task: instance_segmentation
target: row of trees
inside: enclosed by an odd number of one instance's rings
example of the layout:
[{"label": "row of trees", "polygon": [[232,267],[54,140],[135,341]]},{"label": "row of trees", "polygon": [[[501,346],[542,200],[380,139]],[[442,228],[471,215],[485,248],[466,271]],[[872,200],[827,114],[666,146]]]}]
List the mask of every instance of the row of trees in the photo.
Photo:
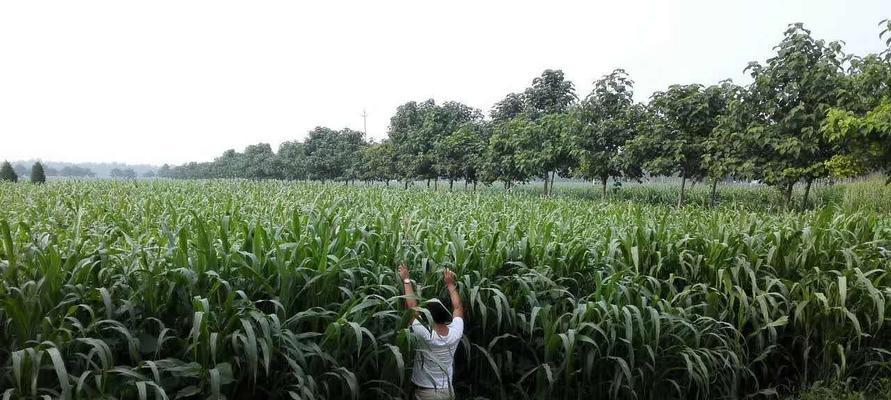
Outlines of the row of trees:
[{"label": "row of trees", "polygon": [[[671,175],[681,177],[680,205],[688,182],[711,180],[713,193],[718,182],[728,178],[755,179],[781,189],[789,202],[794,184],[803,182],[805,204],[813,181],[829,177],[847,177],[891,167],[891,50],[865,56],[844,54],[841,43],[815,39],[801,24],[791,24],[775,50],[777,54],[763,63],[751,62],[746,69],[753,82],[743,87],[726,80],[707,87],[699,84],[673,85],[652,95],[646,104],[633,101],[634,81],[620,68],[596,81],[588,94],[580,99],[560,70],[546,70],[521,92],[510,94],[494,105],[487,119],[479,110],[457,102],[412,101],[398,107],[390,122],[388,138],[379,143],[368,143],[361,132],[345,129],[339,131],[320,127],[311,131],[304,142],[284,142],[275,153],[268,144],[249,145],[242,154],[231,149],[212,162],[161,167],[157,175],[178,178],[230,177],[327,180],[402,181],[406,186],[417,180],[477,183],[503,182],[505,187],[539,178],[548,194],[556,176],[581,177],[600,185],[605,196],[608,180],[637,180],[647,175]],[[880,36],[891,49],[891,22],[884,20]]]},{"label": "row of trees", "polygon": [[[8,161],[4,161],[0,167],[0,181],[14,182],[18,182],[20,174],[16,171]],[[45,183],[46,179],[46,174],[43,165],[39,162],[37,162],[31,167],[30,178],[31,183]]]},{"label": "row of trees", "polygon": [[[98,175],[90,169],[76,165],[70,165],[59,168],[54,168],[50,166],[46,166],[41,163],[41,165],[44,169],[46,176],[66,177],[83,178],[92,178]],[[15,165],[10,167],[17,176],[26,176],[30,174],[31,169],[29,169],[24,165],[20,163],[16,163]]]},{"label": "row of trees", "polygon": [[[37,182],[44,183],[47,176],[53,176],[83,178],[92,178],[96,176],[94,172],[87,168],[81,167],[76,165],[63,167],[59,170],[50,167],[46,167],[40,162],[34,163],[30,171],[20,164],[13,166],[6,160],[0,167],[0,180],[7,181],[17,182],[20,176],[25,176],[30,174],[32,182]],[[109,173],[110,178],[125,179],[135,179],[139,174],[132,168],[112,168]],[[148,178],[152,178],[156,176],[155,171],[147,171],[142,176]]]}]

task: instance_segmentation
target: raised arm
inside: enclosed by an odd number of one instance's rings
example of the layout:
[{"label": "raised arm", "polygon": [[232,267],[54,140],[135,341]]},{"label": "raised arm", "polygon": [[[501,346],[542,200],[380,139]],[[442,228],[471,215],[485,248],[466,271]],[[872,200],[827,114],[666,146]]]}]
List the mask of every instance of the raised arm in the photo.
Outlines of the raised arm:
[{"label": "raised arm", "polygon": [[456,277],[453,271],[447,268],[444,270],[444,278],[450,297],[453,309],[453,318],[458,317],[464,319],[464,310],[459,293],[458,292],[456,284]]},{"label": "raised arm", "polygon": [[417,301],[415,297],[412,285],[410,278],[410,274],[408,269],[405,264],[401,264],[398,269],[400,277],[402,281],[403,290],[405,295],[405,306],[411,310],[411,317],[410,321],[413,321],[416,317],[416,313]]}]

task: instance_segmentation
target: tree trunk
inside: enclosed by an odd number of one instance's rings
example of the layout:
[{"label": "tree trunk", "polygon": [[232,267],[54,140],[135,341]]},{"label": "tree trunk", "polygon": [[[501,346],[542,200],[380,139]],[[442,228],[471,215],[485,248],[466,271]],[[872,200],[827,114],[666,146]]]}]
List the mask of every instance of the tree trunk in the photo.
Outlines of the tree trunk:
[{"label": "tree trunk", "polygon": [[685,188],[686,180],[687,180],[686,176],[682,176],[682,179],[681,188],[678,200],[678,208],[682,207],[684,203]]},{"label": "tree trunk", "polygon": [[428,190],[430,187],[430,178],[427,178],[426,183]]},{"label": "tree trunk", "polygon": [[437,176],[434,180],[434,191],[438,191],[438,178]]},{"label": "tree trunk", "polygon": [[544,180],[543,193],[544,196],[548,196],[549,192],[548,191],[549,178],[549,174],[547,171],[544,176]]},{"label": "tree trunk", "polygon": [[473,181],[473,191],[476,191],[477,185],[477,181]]},{"label": "tree trunk", "polygon": [[408,185],[409,183],[407,179],[404,183],[404,189],[406,190],[408,189]]},{"label": "tree trunk", "polygon": [[806,181],[806,185],[803,199],[801,208],[802,210],[806,209],[808,201],[809,193],[812,185],[813,179],[814,178],[808,178]]},{"label": "tree trunk", "polygon": [[389,184],[390,180],[388,179],[385,180],[385,184],[388,188],[390,186]]},{"label": "tree trunk", "polygon": [[552,171],[551,176],[551,180],[549,188],[549,195],[553,193],[554,189],[554,182],[556,175],[556,171]]},{"label": "tree trunk", "polygon": [[710,208],[714,208],[716,204],[717,198],[716,188],[717,189],[718,178],[713,178],[712,187],[711,185],[710,202]]},{"label": "tree trunk", "polygon": [[468,182],[465,178],[464,183],[464,188],[466,191],[468,184]]},{"label": "tree trunk", "polygon": [[453,184],[454,180],[453,179],[449,179],[449,191],[452,191],[453,189]]},{"label": "tree trunk", "polygon": [[784,205],[787,210],[789,206],[791,201],[792,192],[794,185],[794,181],[793,183],[787,184],[784,194]]},{"label": "tree trunk", "polygon": [[601,182],[602,194],[602,198],[605,199],[607,198],[607,186],[608,176],[601,176],[600,178]]}]

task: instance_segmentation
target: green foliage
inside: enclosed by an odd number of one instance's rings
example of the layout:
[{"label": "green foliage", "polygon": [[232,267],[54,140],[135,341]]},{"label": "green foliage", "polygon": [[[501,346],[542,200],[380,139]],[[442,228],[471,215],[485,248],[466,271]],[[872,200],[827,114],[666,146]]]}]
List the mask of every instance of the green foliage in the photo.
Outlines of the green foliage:
[{"label": "green foliage", "polygon": [[497,123],[493,126],[484,157],[485,163],[483,167],[483,182],[490,183],[500,180],[508,188],[516,182],[526,182],[529,178],[530,167],[536,167],[531,163],[522,164],[519,156],[521,141],[532,136],[530,132],[534,132],[534,123],[524,113],[518,117]]},{"label": "green foliage", "polygon": [[510,93],[503,99],[495,104],[490,112],[491,119],[496,122],[501,122],[509,120],[516,117],[525,112],[526,108],[526,104],[523,95],[516,93]]},{"label": "green foliage", "polygon": [[426,300],[441,293],[441,268],[455,269],[467,310],[466,336],[456,357],[456,387],[461,398],[744,398],[823,381],[845,381],[851,390],[867,390],[878,376],[888,376],[891,285],[887,248],[891,247],[889,219],[861,210],[824,209],[801,213],[767,213],[729,207],[713,210],[590,201],[570,196],[548,199],[522,194],[457,192],[435,197],[426,191],[246,180],[185,182],[157,180],[70,182],[10,186],[0,192],[0,382],[5,397],[130,398],[407,398],[414,345],[404,325],[396,262],[407,261],[419,283],[419,295]]},{"label": "green foliage", "polygon": [[306,160],[307,174],[309,178],[322,181],[340,179],[348,180],[357,179],[359,172],[359,164],[362,150],[365,146],[364,135],[360,132],[347,129],[336,131],[328,128],[318,127],[309,133],[309,136],[303,145],[307,155]]},{"label": "green foliage", "polygon": [[851,390],[844,382],[832,381],[827,383],[823,382],[818,382],[813,386],[794,395],[789,397],[789,399],[802,400],[888,400],[891,396],[891,379],[886,378],[878,382],[865,390]]},{"label": "green foliage", "polygon": [[36,162],[32,167],[31,171],[30,180],[32,183],[36,183],[41,184],[46,182],[46,175],[43,166],[40,162]]},{"label": "green foliage", "polygon": [[261,143],[254,145],[250,145],[246,147],[242,155],[245,169],[242,172],[246,177],[258,179],[262,179],[279,177],[278,172],[275,168],[275,155],[269,143]]},{"label": "green foliage", "polygon": [[[521,92],[511,93],[492,107],[487,121],[479,110],[457,102],[411,101],[399,106],[391,118],[386,144],[370,146],[359,132],[318,127],[302,142],[284,142],[275,154],[267,143],[247,147],[242,154],[231,149],[212,162],[161,167],[159,176],[179,178],[225,178],[366,181],[402,180],[406,188],[416,180],[438,183],[440,178],[468,183],[502,181],[508,188],[534,180],[544,181],[544,194],[551,194],[556,176],[584,178],[601,184],[603,197],[607,195],[607,183],[658,176],[679,176],[681,184],[677,204],[683,205],[688,181],[711,180],[711,205],[716,207],[719,182],[731,180],[755,180],[781,189],[788,207],[796,184],[804,183],[802,208],[807,208],[811,185],[827,177],[837,178],[891,170],[888,103],[891,98],[891,47],[882,53],[859,56],[843,54],[841,43],[816,39],[802,24],[790,24],[774,55],[763,63],[753,62],[747,68],[754,81],[744,88],[725,80],[713,85],[673,85],[654,94],[646,105],[633,102],[633,81],[619,68],[594,83],[593,91],[578,104],[573,85],[560,70],[546,69]],[[882,20],[880,38],[889,36],[891,21]]]},{"label": "green foliage", "polygon": [[833,109],[829,111],[822,129],[829,140],[842,144],[846,151],[847,155],[837,156],[829,166],[836,176],[853,176],[861,174],[871,169],[878,169],[886,171],[891,178],[891,101],[886,101],[860,118],[851,112],[838,109]]},{"label": "green foliage", "polygon": [[479,178],[479,172],[483,166],[483,155],[487,140],[485,126],[479,123],[469,122],[464,124],[437,143],[435,149],[437,161],[438,174],[451,182],[462,179],[468,182],[476,182]]},{"label": "green foliage", "polygon": [[275,160],[276,169],[281,178],[288,180],[303,180],[308,178],[307,167],[307,154],[303,143],[295,141],[286,141],[281,144],[276,155]]},{"label": "green foliage", "polygon": [[576,98],[572,82],[565,80],[562,70],[557,70],[547,69],[539,76],[534,79],[531,86],[524,91],[523,96],[525,107],[525,111],[534,119],[545,115],[565,112],[570,105],[574,102]]},{"label": "green foliage", "polygon": [[748,113],[739,117],[747,120],[746,129],[747,149],[745,153],[750,159],[756,176],[762,178],[765,183],[781,188],[787,193],[791,193],[791,187],[800,180],[811,182],[828,174],[824,164],[836,153],[835,145],[828,141],[820,131],[821,124],[828,110],[841,104],[844,100],[843,91],[844,75],[842,69],[843,55],[840,43],[815,39],[802,24],[793,24],[786,30],[784,38],[776,47],[777,55],[767,60],[766,64],[751,63],[748,68],[754,80],[746,92],[745,102],[756,105],[755,113],[740,107],[736,110]]},{"label": "green foliage", "polygon": [[606,183],[609,178],[625,178],[635,179],[641,177],[641,169],[638,163],[629,160],[625,152],[625,145],[641,132],[644,119],[643,108],[633,102],[633,82],[624,70],[618,69],[594,83],[594,89],[575,111],[574,115],[577,125],[572,135],[571,153],[578,159],[577,174],[587,179],[601,181],[604,196],[606,193]]},{"label": "green foliage", "polygon": [[4,181],[17,182],[18,178],[18,175],[12,167],[8,161],[4,161],[2,165],[0,165],[0,181]]},{"label": "green foliage", "polygon": [[446,151],[440,143],[466,123],[481,123],[482,113],[478,110],[457,102],[448,102],[438,105],[431,99],[422,103],[410,102],[399,107],[390,122],[389,139],[393,146],[397,163],[395,167],[403,181],[418,179],[432,179],[440,177],[440,172],[448,165],[441,165],[455,162],[447,157]]},{"label": "green foliage", "polygon": [[112,178],[133,179],[137,177],[136,172],[131,168],[120,169],[118,168],[113,168],[110,172],[110,177]]},{"label": "green foliage", "polygon": [[87,168],[78,166],[64,166],[59,173],[60,176],[68,177],[83,178],[87,177],[91,178],[96,176],[95,172]]},{"label": "green foliage", "polygon": [[846,155],[836,155],[825,163],[825,164],[831,176],[838,178],[850,178],[862,175],[868,171],[864,164],[859,159]]},{"label": "green foliage", "polygon": [[396,162],[393,144],[388,140],[386,140],[381,143],[371,145],[362,149],[362,155],[360,179],[367,181],[386,181],[389,185],[389,180],[399,178],[395,169]]},{"label": "green foliage", "polygon": [[676,174],[683,179],[677,205],[683,205],[686,179],[697,181],[708,176],[709,166],[714,168],[723,161],[707,163],[707,155],[715,154],[713,137],[720,119],[726,111],[729,99],[730,90],[723,87],[714,87],[706,88],[700,85],[672,85],[667,91],[654,93],[649,104],[649,118],[650,133],[636,137],[629,143],[628,148],[631,159],[652,174],[663,175],[672,175]]}]

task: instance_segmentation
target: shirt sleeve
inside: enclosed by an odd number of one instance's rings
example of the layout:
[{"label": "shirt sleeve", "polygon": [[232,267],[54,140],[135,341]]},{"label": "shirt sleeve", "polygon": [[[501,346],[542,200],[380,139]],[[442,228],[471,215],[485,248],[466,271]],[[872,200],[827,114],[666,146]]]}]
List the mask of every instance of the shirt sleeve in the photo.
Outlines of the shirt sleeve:
[{"label": "shirt sleeve", "polygon": [[459,317],[455,317],[452,322],[448,325],[449,329],[450,342],[454,341],[455,342],[459,341],[463,335],[464,327],[464,323],[463,318]]},{"label": "shirt sleeve", "polygon": [[429,338],[430,332],[416,317],[411,324],[410,328],[413,333],[417,335],[421,336],[425,338]]}]

